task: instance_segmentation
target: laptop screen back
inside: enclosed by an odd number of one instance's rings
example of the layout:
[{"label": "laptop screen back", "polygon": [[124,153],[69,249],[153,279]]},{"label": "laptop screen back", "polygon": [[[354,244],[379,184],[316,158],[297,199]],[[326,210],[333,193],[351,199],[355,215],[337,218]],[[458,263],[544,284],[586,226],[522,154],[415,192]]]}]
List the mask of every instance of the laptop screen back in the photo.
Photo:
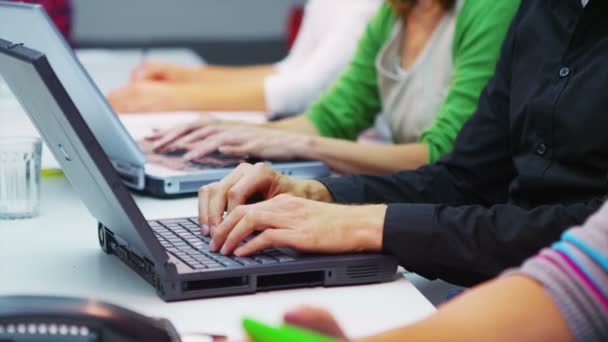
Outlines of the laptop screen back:
[{"label": "laptop screen back", "polygon": [[152,261],[160,261],[152,256],[164,256],[162,250],[143,216],[104,152],[50,66],[43,54],[20,46],[14,47],[8,41],[0,40],[0,73],[19,101],[56,158],[76,191],[94,217],[125,241],[127,245]]},{"label": "laptop screen back", "polygon": [[[41,6],[0,1],[0,39],[21,43],[44,54],[76,106],[104,150],[113,162],[118,163],[126,168],[130,166],[142,169],[145,162],[145,157],[128,133],[99,90],[81,65],[70,47]],[[139,189],[143,189],[143,177],[140,184],[128,184]]]}]

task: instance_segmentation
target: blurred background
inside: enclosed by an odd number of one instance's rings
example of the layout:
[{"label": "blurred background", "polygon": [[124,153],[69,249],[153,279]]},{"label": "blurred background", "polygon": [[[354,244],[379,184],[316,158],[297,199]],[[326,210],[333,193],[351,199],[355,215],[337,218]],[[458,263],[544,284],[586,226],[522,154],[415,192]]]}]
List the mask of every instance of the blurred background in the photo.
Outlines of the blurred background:
[{"label": "blurred background", "polygon": [[73,12],[73,26],[72,39],[77,47],[171,47],[176,46],[189,47],[204,56],[207,62],[228,64],[261,63],[275,61],[284,56],[287,51],[286,37],[291,17],[300,5],[304,4],[306,0],[127,0],[72,0]]}]

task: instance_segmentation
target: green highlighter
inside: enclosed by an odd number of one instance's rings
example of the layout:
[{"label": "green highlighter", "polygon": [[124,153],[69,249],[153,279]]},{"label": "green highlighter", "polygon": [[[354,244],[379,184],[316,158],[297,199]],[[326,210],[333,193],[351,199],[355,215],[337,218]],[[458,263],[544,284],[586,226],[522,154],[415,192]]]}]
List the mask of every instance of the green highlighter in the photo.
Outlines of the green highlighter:
[{"label": "green highlighter", "polygon": [[269,326],[251,319],[247,318],[243,320],[243,325],[245,330],[253,342],[334,342],[338,342],[338,341],[329,337],[307,330],[288,325],[285,324],[278,328]]}]

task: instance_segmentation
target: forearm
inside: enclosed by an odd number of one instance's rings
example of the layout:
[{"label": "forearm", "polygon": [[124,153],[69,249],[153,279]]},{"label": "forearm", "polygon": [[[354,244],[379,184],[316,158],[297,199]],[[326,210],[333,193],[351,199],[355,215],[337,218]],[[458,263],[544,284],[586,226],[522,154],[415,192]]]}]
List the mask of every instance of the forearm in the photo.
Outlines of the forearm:
[{"label": "forearm", "polygon": [[246,81],[253,81],[257,80],[263,82],[263,79],[274,72],[274,64],[267,64],[265,65],[239,66],[208,65],[197,68],[195,74],[195,80],[204,84],[209,84],[226,83]]},{"label": "forearm", "polygon": [[293,117],[284,119],[268,123],[266,126],[270,128],[288,131],[291,132],[298,133],[315,136],[318,135],[318,131],[311,121],[304,115],[300,115]]},{"label": "forearm", "polygon": [[573,340],[566,323],[556,306],[540,284],[530,278],[519,276],[511,276],[489,282],[469,291],[440,308],[437,313],[418,323],[365,339],[357,340],[364,342],[413,340],[414,341],[565,341]]},{"label": "forearm", "polygon": [[266,111],[263,83],[262,81],[253,80],[237,82],[214,84],[190,84],[180,86],[178,95],[185,98],[185,102],[189,110],[204,111]]},{"label": "forearm", "polygon": [[514,205],[496,205],[489,208],[479,205],[450,206],[441,204],[414,204],[402,203],[389,205],[384,230],[384,250],[396,256],[405,268],[429,278],[440,278],[459,285],[470,286],[497,276],[506,269],[518,265],[542,248],[559,239],[560,235],[568,228],[581,223],[602,204],[602,199],[598,199],[585,203],[562,205],[547,205],[528,210]]},{"label": "forearm", "polygon": [[384,228],[384,251],[396,256],[405,268],[430,278],[441,278],[456,284],[470,286],[494,277],[504,270],[519,264],[535,252],[557,240],[565,229],[581,223],[604,203],[600,196],[581,203],[546,205],[529,209],[509,204],[499,204],[489,207],[483,204],[470,205],[479,201],[477,194],[465,191],[450,177],[445,177],[442,163],[423,167],[425,171],[402,172],[380,176],[351,175],[321,179],[337,203],[355,204],[378,203],[389,203]]},{"label": "forearm", "polygon": [[327,164],[334,170],[341,173],[348,173],[355,174],[359,173],[378,174],[396,172],[402,170],[410,170],[415,169],[426,164],[428,160],[428,146],[424,144],[412,144],[390,145],[362,144],[344,140],[320,137],[311,137],[307,148],[302,153],[301,157],[323,161]]}]

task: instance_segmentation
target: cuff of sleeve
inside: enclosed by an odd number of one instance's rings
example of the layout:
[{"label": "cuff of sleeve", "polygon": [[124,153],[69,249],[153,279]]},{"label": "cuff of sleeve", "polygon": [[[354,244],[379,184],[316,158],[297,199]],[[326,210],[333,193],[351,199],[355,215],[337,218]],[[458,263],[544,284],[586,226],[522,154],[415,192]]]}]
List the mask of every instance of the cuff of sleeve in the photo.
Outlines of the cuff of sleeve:
[{"label": "cuff of sleeve", "polygon": [[444,144],[440,146],[437,142],[433,141],[424,133],[417,142],[425,144],[428,146],[428,163],[432,165],[452,150],[453,146]]},{"label": "cuff of sleeve", "polygon": [[433,275],[432,267],[428,267],[432,262],[432,239],[434,231],[434,221],[435,205],[429,204],[411,204],[402,203],[398,204],[389,204],[385,218],[383,236],[383,251],[392,255],[396,256],[402,266],[408,270],[422,274],[429,275]]},{"label": "cuff of sleeve", "polygon": [[286,105],[282,97],[283,93],[281,90],[282,84],[281,76],[277,73],[265,77],[264,82],[264,89],[265,99],[267,110],[270,114],[272,118],[276,113],[284,113]]},{"label": "cuff of sleeve", "polygon": [[317,103],[314,103],[304,115],[315,127],[319,135],[323,137],[337,137],[331,129],[325,122],[322,115],[327,113],[319,112],[318,105]]},{"label": "cuff of sleeve", "polygon": [[345,176],[329,177],[318,179],[328,190],[336,203],[349,204],[367,204],[364,187],[356,178],[350,175],[343,175]]}]

